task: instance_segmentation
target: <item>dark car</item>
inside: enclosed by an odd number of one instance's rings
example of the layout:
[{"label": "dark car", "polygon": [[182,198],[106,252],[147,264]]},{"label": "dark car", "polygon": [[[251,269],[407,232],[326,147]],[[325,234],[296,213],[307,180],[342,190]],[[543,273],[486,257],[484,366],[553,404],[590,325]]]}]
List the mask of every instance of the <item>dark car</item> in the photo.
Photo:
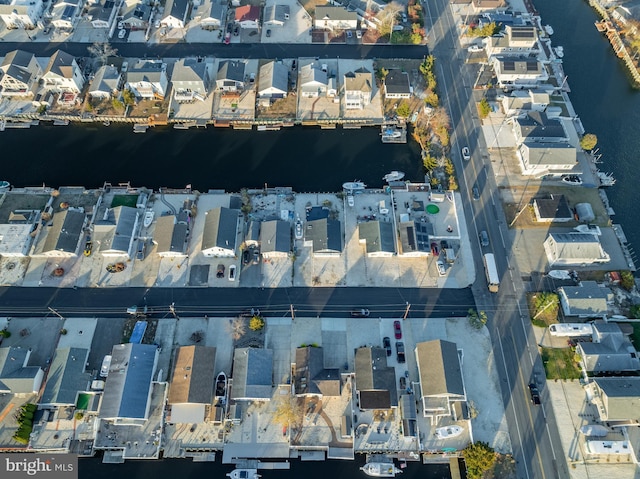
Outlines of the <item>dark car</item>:
[{"label": "dark car", "polygon": [[474,200],[479,200],[480,198],[480,193],[479,189],[477,185],[474,185],[472,189],[472,195]]},{"label": "dark car", "polygon": [[406,379],[403,375],[399,380],[400,390],[403,391],[406,389]]},{"label": "dark car", "polygon": [[251,260],[251,255],[249,250],[247,249],[246,248],[243,252],[242,256],[243,264],[248,265]]},{"label": "dark car", "polygon": [[389,337],[384,337],[383,340],[383,347],[385,348],[387,356],[391,356],[392,353],[391,342]]},{"label": "dark car", "polygon": [[368,309],[359,309],[357,310],[351,311],[351,317],[364,318],[369,317],[370,313]]},{"label": "dark car", "polygon": [[402,337],[402,332],[401,325],[400,321],[396,320],[395,322],[394,320],[394,331],[395,339],[401,339]]},{"label": "dark car", "polygon": [[430,246],[431,247],[431,251],[434,257],[439,255],[439,251],[438,246],[436,242],[432,242]]},{"label": "dark car", "polygon": [[239,34],[239,27],[237,26],[235,26],[233,30],[233,34],[234,36],[238,36]]},{"label": "dark car", "polygon": [[397,359],[398,363],[405,363],[405,353],[404,346],[403,342],[399,341],[396,344]]},{"label": "dark car", "polygon": [[531,400],[532,404],[536,405],[540,405],[541,403],[541,399],[539,391],[537,387],[534,383],[530,383],[528,386],[529,388]]},{"label": "dark car", "polygon": [[266,37],[270,37],[271,35],[271,31],[272,30],[268,29],[266,31]]},{"label": "dark car", "polygon": [[223,264],[219,264],[217,267],[217,272],[216,277],[219,278],[224,278],[225,274],[225,267]]}]

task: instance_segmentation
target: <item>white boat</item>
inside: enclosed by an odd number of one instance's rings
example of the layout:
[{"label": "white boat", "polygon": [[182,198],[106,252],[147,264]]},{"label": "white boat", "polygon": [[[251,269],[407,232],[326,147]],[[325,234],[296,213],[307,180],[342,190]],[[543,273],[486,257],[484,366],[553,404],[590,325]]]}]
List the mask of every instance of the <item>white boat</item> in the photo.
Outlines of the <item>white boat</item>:
[{"label": "white boat", "polygon": [[405,174],[406,173],[399,171],[395,170],[383,176],[383,180],[387,182],[398,181],[402,180],[404,178]]},{"label": "white boat", "polygon": [[222,370],[218,375],[216,379],[215,392],[215,399],[223,399],[226,397],[227,383],[227,376]]},{"label": "white boat", "polygon": [[547,273],[549,277],[560,280],[570,280],[571,276],[569,272],[565,270],[552,270]]},{"label": "white boat", "polygon": [[10,187],[10,183],[9,182],[5,180],[1,180],[0,183],[0,190],[5,190],[9,188]]},{"label": "white boat", "polygon": [[391,139],[400,138],[402,135],[402,131],[397,129],[390,128],[386,128],[381,134],[384,140],[385,139]]},{"label": "white boat", "polygon": [[563,58],[564,54],[563,48],[562,46],[558,46],[556,47],[555,48],[555,52],[557,57],[559,58]]},{"label": "white boat", "polygon": [[354,196],[352,194],[348,194],[347,197],[347,202],[349,207],[353,207],[354,205]]},{"label": "white boat", "polygon": [[344,190],[351,191],[356,191],[363,190],[366,188],[366,184],[360,181],[355,181],[351,182],[347,182],[342,185]]},{"label": "white boat", "polygon": [[374,477],[395,477],[396,474],[404,472],[398,468],[391,462],[371,462],[366,464],[360,468],[366,475]]},{"label": "white boat", "polygon": [[463,429],[461,426],[453,425],[455,426],[449,426],[437,428],[435,434],[438,439],[447,439],[456,437],[463,433]]},{"label": "white boat", "polygon": [[302,239],[303,237],[303,227],[302,222],[299,216],[298,215],[295,224],[295,238],[298,239]]},{"label": "white boat", "polygon": [[145,214],[143,222],[144,227],[147,228],[152,224],[154,217],[154,212],[152,211],[147,211]]},{"label": "white boat", "polygon": [[597,171],[597,175],[600,182],[601,186],[612,186],[614,185],[616,181],[612,174],[599,171]]},{"label": "white boat", "polygon": [[257,472],[257,469],[234,469],[232,472],[225,474],[232,479],[257,479],[261,477]]},{"label": "white boat", "polygon": [[545,31],[548,35],[553,35],[554,31],[552,27],[550,25],[546,25],[543,27]]}]

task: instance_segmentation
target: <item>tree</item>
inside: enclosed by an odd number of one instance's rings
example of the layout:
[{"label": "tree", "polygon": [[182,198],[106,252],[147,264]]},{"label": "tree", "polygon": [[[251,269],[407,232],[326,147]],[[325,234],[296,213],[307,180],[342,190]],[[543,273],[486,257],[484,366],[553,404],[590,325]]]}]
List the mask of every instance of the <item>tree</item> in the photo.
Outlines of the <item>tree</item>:
[{"label": "tree", "polygon": [[480,479],[484,473],[492,468],[496,460],[496,456],[494,450],[485,442],[479,441],[469,445],[463,451],[463,457],[464,457],[467,470],[467,477],[470,479]]},{"label": "tree", "polygon": [[496,34],[500,31],[500,26],[495,23],[496,22],[492,22],[481,27],[471,27],[466,33],[467,36],[472,37],[487,37],[492,36]]},{"label": "tree", "polygon": [[383,67],[380,68],[380,69],[376,71],[377,75],[380,80],[384,81],[389,72],[389,70]]},{"label": "tree", "polygon": [[487,322],[487,316],[485,312],[481,311],[477,312],[477,311],[473,309],[469,309],[467,317],[471,326],[476,329],[481,329]]},{"label": "tree", "polygon": [[279,400],[272,418],[274,422],[278,423],[284,427],[298,427],[302,422],[302,409],[296,397],[287,396]]},{"label": "tree", "polygon": [[635,283],[633,275],[630,271],[623,271],[620,273],[621,279],[621,284],[620,282],[621,287],[630,292],[633,288]]},{"label": "tree", "polygon": [[481,119],[485,118],[491,113],[492,109],[489,103],[486,98],[482,98],[480,102],[479,103],[479,114]]},{"label": "tree", "polygon": [[402,101],[398,106],[396,110],[396,112],[399,117],[403,117],[405,118],[407,117],[411,114],[411,110],[409,105],[406,101]]},{"label": "tree", "polygon": [[11,332],[6,329],[2,329],[1,331],[0,329],[0,337],[4,338],[8,338],[11,336]]},{"label": "tree", "polygon": [[100,65],[104,65],[107,61],[108,57],[117,55],[118,51],[117,49],[112,47],[110,43],[103,43],[97,42],[86,48],[92,57],[99,61]]},{"label": "tree", "polygon": [[429,93],[425,99],[425,103],[429,106],[433,108],[437,108],[439,105],[439,98],[437,94],[438,93],[432,92],[430,93]]},{"label": "tree", "polygon": [[405,8],[397,2],[393,1],[386,5],[384,9],[380,10],[376,16],[380,23],[378,30],[381,36],[391,36],[393,27],[396,23],[396,16]]},{"label": "tree", "polygon": [[423,165],[427,171],[431,171],[437,168],[438,164],[437,159],[430,154],[426,153],[423,160]]},{"label": "tree", "polygon": [[445,168],[445,173],[449,176],[453,176],[455,172],[455,170],[452,160],[446,157],[445,161],[445,165],[444,170]]},{"label": "tree", "polygon": [[125,105],[134,105],[135,103],[135,96],[131,90],[125,89],[122,94],[123,101]]},{"label": "tree", "polygon": [[580,143],[581,148],[586,151],[590,151],[594,149],[596,145],[598,140],[596,135],[591,133],[587,133],[581,138]]},{"label": "tree", "polygon": [[253,331],[259,331],[263,329],[265,324],[265,323],[264,319],[258,316],[253,316],[250,321],[249,326],[249,328]]},{"label": "tree", "polygon": [[244,318],[237,317],[232,320],[226,325],[226,329],[229,334],[234,341],[239,340],[246,332],[246,322]]},{"label": "tree", "polygon": [[630,308],[629,315],[634,319],[640,319],[640,305],[632,305]]}]

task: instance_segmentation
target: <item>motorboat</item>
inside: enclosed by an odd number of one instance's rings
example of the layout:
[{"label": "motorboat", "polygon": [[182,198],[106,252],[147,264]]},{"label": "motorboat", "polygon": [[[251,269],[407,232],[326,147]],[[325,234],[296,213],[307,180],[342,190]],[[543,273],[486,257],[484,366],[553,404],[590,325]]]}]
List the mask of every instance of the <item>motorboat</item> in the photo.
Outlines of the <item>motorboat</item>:
[{"label": "motorboat", "polygon": [[390,128],[391,127],[384,129],[382,133],[381,134],[384,140],[385,139],[393,139],[400,138],[402,135],[402,131],[398,129]]},{"label": "motorboat", "polygon": [[303,237],[303,225],[301,220],[299,216],[297,216],[297,218],[295,222],[295,239],[302,239]]},{"label": "motorboat", "polygon": [[363,190],[366,188],[366,184],[360,181],[355,181],[351,182],[347,182],[342,185],[344,190],[351,191],[356,191]]},{"label": "motorboat", "polygon": [[558,46],[554,48],[556,55],[559,58],[563,58],[564,54],[563,48],[562,46]]},{"label": "motorboat", "polygon": [[154,217],[154,212],[150,210],[145,213],[145,214],[143,222],[144,227],[147,228],[152,224]]},{"label": "motorboat", "polygon": [[223,399],[226,397],[227,383],[227,376],[222,370],[218,375],[216,379],[215,394],[215,399]]},{"label": "motorboat", "polygon": [[565,183],[570,185],[574,185],[579,186],[577,185],[582,185],[582,179],[577,175],[567,175],[562,177],[561,181]]},{"label": "motorboat", "polygon": [[366,475],[374,477],[395,477],[396,474],[404,472],[398,468],[391,462],[369,462],[360,468]]},{"label": "motorboat", "polygon": [[261,477],[257,472],[257,469],[234,469],[232,472],[225,474],[232,479],[257,479]]},{"label": "motorboat", "polygon": [[383,176],[383,180],[387,182],[398,181],[402,180],[404,178],[405,174],[406,173],[399,171],[395,170]]},{"label": "motorboat", "polygon": [[543,27],[545,31],[548,35],[553,35],[554,31],[551,25],[546,25]]},{"label": "motorboat", "polygon": [[0,191],[5,190],[10,188],[10,184],[9,182],[5,180],[1,180],[0,183]]},{"label": "motorboat", "polygon": [[449,426],[437,428],[435,434],[438,439],[447,439],[456,437],[463,433],[463,429],[461,426],[453,425],[455,426]]},{"label": "motorboat", "polygon": [[355,203],[354,200],[354,196],[352,194],[348,194],[347,196],[347,200],[348,206],[353,207]]}]

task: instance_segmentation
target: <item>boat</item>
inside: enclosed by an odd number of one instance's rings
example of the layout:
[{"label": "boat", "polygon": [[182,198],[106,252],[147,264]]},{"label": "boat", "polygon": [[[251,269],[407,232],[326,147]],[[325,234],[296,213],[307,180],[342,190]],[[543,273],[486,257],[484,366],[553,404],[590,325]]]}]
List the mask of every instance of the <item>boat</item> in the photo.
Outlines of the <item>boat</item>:
[{"label": "boat", "polygon": [[406,173],[399,171],[395,170],[383,176],[383,180],[387,182],[398,181],[402,180],[404,178],[405,174]]},{"label": "boat", "polygon": [[616,180],[611,173],[608,173],[602,172],[598,170],[597,173],[598,178],[600,181],[600,185],[603,186],[612,186],[615,184]]},{"label": "boat", "polygon": [[152,211],[147,211],[145,214],[143,222],[144,227],[147,228],[152,224],[154,217],[154,212]]},{"label": "boat", "polygon": [[8,181],[4,180],[0,180],[0,191],[2,191],[10,188],[10,184]]},{"label": "boat", "polygon": [[348,194],[347,196],[347,200],[348,206],[353,207],[355,203],[354,200],[354,196],[352,194]]},{"label": "boat", "polygon": [[385,138],[389,139],[394,138],[400,138],[402,134],[402,130],[394,129],[389,127],[385,129],[382,133],[383,139]]},{"label": "boat", "polygon": [[563,280],[570,280],[571,278],[569,271],[563,270],[551,270],[546,274],[550,277],[554,279]]},{"label": "boat", "polygon": [[562,46],[558,46],[554,48],[556,55],[556,56],[560,58],[563,58],[564,54],[563,48]]},{"label": "boat", "polygon": [[227,382],[227,378],[226,374],[222,371],[218,375],[216,379],[215,394],[215,399],[224,399],[226,396]]},{"label": "boat", "polygon": [[550,25],[546,25],[543,27],[545,31],[548,35],[553,35],[554,31],[552,27]]},{"label": "boat", "polygon": [[298,214],[296,221],[295,222],[295,239],[302,239],[303,237],[303,227],[302,222]]},{"label": "boat", "polygon": [[257,469],[234,469],[232,472],[225,474],[232,479],[257,479],[261,477],[257,472]]},{"label": "boat", "polygon": [[363,190],[366,188],[366,184],[360,181],[355,181],[351,182],[347,182],[342,185],[344,190],[351,191],[356,191]]},{"label": "boat", "polygon": [[369,462],[360,468],[366,475],[374,477],[395,477],[396,474],[404,472],[398,468],[391,462]]},{"label": "boat", "polygon": [[461,426],[453,425],[455,426],[449,426],[437,428],[435,434],[438,439],[447,439],[456,437],[463,433],[463,429]]}]

